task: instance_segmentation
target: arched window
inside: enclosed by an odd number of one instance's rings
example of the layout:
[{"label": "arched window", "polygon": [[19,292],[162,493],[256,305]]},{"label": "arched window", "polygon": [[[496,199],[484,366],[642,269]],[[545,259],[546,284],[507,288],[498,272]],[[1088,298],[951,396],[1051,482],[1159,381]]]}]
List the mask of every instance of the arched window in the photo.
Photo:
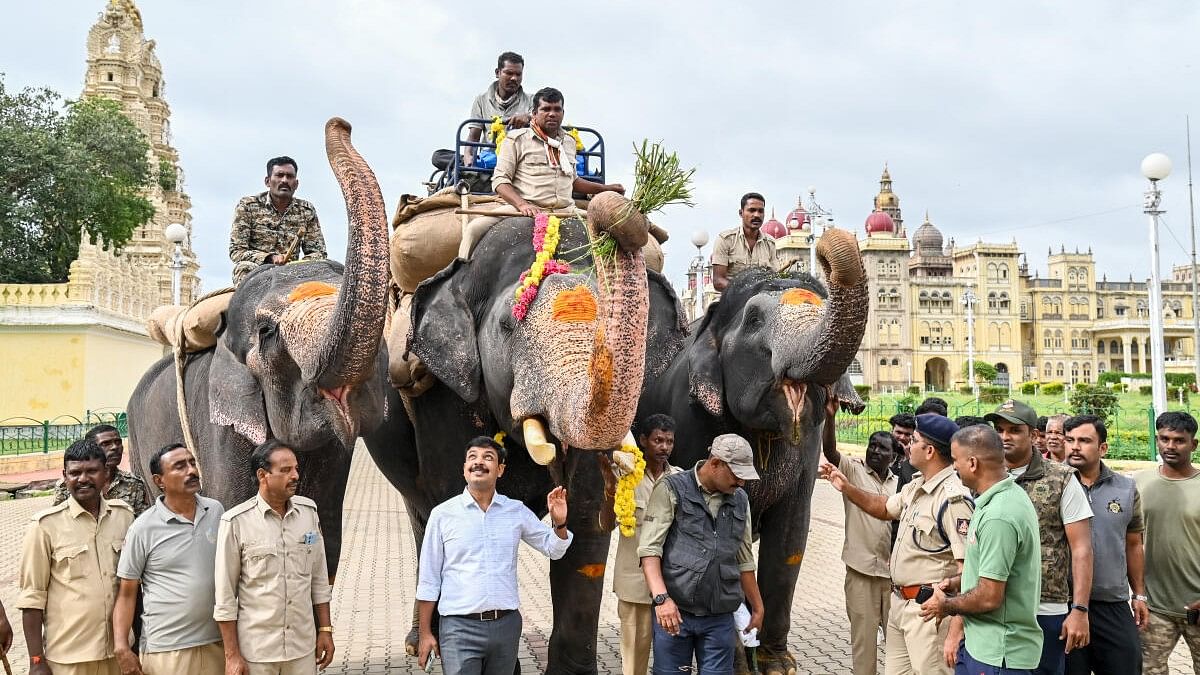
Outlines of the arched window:
[{"label": "arched window", "polygon": [[943,344],[949,347],[953,345],[954,341],[954,327],[952,323],[946,322],[943,325]]},{"label": "arched window", "polygon": [[1147,305],[1145,300],[1139,299],[1136,304],[1136,314],[1138,318],[1146,318],[1148,315]]},{"label": "arched window", "polygon": [[1005,263],[1001,263],[998,265],[999,275],[1000,280],[1007,280],[1009,277],[1009,266]]},{"label": "arched window", "polygon": [[919,292],[919,308],[925,310],[929,309],[929,295],[927,291],[923,290]]},{"label": "arched window", "polygon": [[1097,354],[1105,354],[1105,341],[1101,340],[1097,342]]},{"label": "arched window", "polygon": [[1071,339],[1071,349],[1077,349],[1080,347],[1079,332],[1076,330],[1072,330],[1070,335]]},{"label": "arched window", "polygon": [[1044,344],[1044,348],[1048,350],[1052,348],[1052,334],[1050,330],[1046,329],[1043,334]]},{"label": "arched window", "polygon": [[1044,378],[1049,379],[1052,375],[1052,366],[1050,362],[1045,362],[1043,371],[1044,373]]},{"label": "arched window", "polygon": [[898,358],[893,358],[891,364],[894,368],[899,366],[899,362]]},{"label": "arched window", "polygon": [[1000,324],[1000,342],[999,346],[1003,348],[1008,345],[1011,336],[1009,325],[1006,321]]},{"label": "arched window", "polygon": [[931,327],[930,323],[926,321],[922,321],[920,324],[919,337],[919,344],[928,346],[932,343],[931,336]]},{"label": "arched window", "polygon": [[1058,362],[1056,365],[1056,377],[1060,378],[1064,378],[1064,362]]},{"label": "arched window", "polygon": [[1063,333],[1061,329],[1055,330],[1054,337],[1054,345],[1055,349],[1061,349],[1063,346]]},{"label": "arched window", "polygon": [[1096,303],[1096,319],[1104,319],[1105,304],[1102,298],[1097,298]]},{"label": "arched window", "polygon": [[889,329],[889,341],[893,344],[898,346],[901,342],[900,333],[901,329],[899,319],[892,319]]},{"label": "arched window", "polygon": [[987,277],[990,281],[998,278],[998,269],[996,263],[988,263],[987,268]]},{"label": "arched window", "polygon": [[887,366],[888,362],[886,358],[882,358],[881,360],[880,358],[880,366]]},{"label": "arched window", "polygon": [[1009,297],[1007,292],[1001,292],[999,295],[999,307],[1002,312],[1007,313],[1010,308],[1010,302]]},{"label": "arched window", "polygon": [[1072,362],[1071,367],[1071,381],[1074,382],[1078,381],[1080,372],[1078,362]]},{"label": "arched window", "polygon": [[1109,352],[1114,355],[1121,353],[1119,344],[1117,340],[1111,340],[1109,344]]},{"label": "arched window", "polygon": [[1090,383],[1091,381],[1091,366],[1090,362],[1084,362],[1082,366],[1083,378],[1084,381]]}]

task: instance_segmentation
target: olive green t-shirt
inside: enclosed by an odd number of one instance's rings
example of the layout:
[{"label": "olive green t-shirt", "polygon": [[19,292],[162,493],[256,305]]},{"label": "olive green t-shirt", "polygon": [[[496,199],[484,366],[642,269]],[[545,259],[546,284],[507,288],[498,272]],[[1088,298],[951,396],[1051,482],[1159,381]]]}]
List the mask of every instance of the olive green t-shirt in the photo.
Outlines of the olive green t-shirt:
[{"label": "olive green t-shirt", "polygon": [[1177,618],[1186,617],[1185,605],[1200,600],[1200,557],[1196,551],[1196,542],[1200,541],[1200,473],[1188,479],[1169,479],[1161,477],[1158,467],[1137,472],[1134,477],[1140,494],[1145,530],[1145,581],[1149,608],[1156,613]]},{"label": "olive green t-shirt", "polygon": [[1037,513],[1024,490],[1010,476],[991,487],[978,498],[968,532],[961,584],[962,593],[966,593],[978,586],[980,578],[1005,582],[1004,598],[1000,606],[991,612],[963,616],[967,651],[976,660],[990,665],[1015,669],[1033,669],[1039,664],[1042,648],[1042,632],[1036,620],[1036,613],[1040,595],[1041,556]]}]

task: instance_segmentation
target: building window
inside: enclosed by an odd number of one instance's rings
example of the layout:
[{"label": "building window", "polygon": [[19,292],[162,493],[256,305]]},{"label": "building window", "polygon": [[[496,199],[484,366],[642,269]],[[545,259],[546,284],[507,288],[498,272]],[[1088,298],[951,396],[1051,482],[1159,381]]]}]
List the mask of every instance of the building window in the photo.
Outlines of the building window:
[{"label": "building window", "polygon": [[1056,377],[1060,378],[1064,377],[1064,362],[1058,362],[1056,368]]},{"label": "building window", "polygon": [[1052,375],[1052,367],[1050,362],[1046,362],[1044,365],[1044,378],[1049,379]]},{"label": "building window", "polygon": [[1102,340],[1097,342],[1097,354],[1105,354],[1105,344]]},{"label": "building window", "polygon": [[1054,336],[1054,349],[1062,349],[1063,345],[1063,334],[1061,330],[1056,330]]},{"label": "building window", "polygon": [[1052,336],[1050,330],[1045,330],[1043,334],[1044,342],[1044,348],[1048,350],[1052,348]]},{"label": "building window", "polygon": [[108,72],[107,75],[107,82],[113,82],[114,80],[114,76],[112,72]]}]

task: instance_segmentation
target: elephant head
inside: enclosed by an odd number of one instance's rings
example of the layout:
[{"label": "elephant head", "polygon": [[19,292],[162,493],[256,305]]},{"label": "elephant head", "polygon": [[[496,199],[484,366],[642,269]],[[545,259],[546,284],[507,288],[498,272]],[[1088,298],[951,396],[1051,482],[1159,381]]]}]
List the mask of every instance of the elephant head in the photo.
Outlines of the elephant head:
[{"label": "elephant head", "polygon": [[358,436],[382,419],[384,400],[381,342],[386,317],[389,274],[386,213],[382,196],[373,172],[350,144],[350,125],[335,117],[325,126],[327,155],[346,201],[350,226],[345,267],[332,261],[302,261],[283,266],[265,265],[251,272],[238,287],[225,314],[225,326],[216,345],[209,384],[210,418],[214,424],[230,426],[255,444],[274,436],[298,451],[339,445],[349,451]]},{"label": "elephant head", "polygon": [[[810,385],[837,385],[857,351],[865,329],[868,305],[867,283],[856,240],[849,231],[833,229],[825,233],[818,244],[817,255],[828,283],[828,290],[808,275],[787,279],[766,268],[752,268],[734,278],[719,302],[709,308],[694,338],[694,347],[688,353],[691,396],[710,414],[718,417],[728,414],[747,427],[797,437]],[[860,404],[841,382],[834,393],[844,395],[850,405]]]},{"label": "elephant head", "polygon": [[[467,402],[484,398],[497,424],[522,439],[536,461],[545,465],[556,456],[553,444],[538,437],[546,430],[566,448],[607,449],[618,447],[632,424],[645,374],[660,371],[680,348],[686,331],[676,297],[662,276],[646,269],[641,249],[635,242],[618,244],[614,255],[594,258],[578,253],[588,250],[589,236],[582,221],[571,219],[562,221],[560,250],[562,259],[576,257],[575,269],[593,268],[595,280],[577,273],[547,275],[523,320],[513,317],[514,292],[521,274],[533,262],[532,223],[529,218],[509,218],[494,225],[473,252],[470,262],[457,261],[417,288],[412,305],[412,325],[409,347],[436,376]],[[652,294],[656,305],[671,308],[647,320]],[[654,343],[655,354],[647,361],[647,342]]]}]

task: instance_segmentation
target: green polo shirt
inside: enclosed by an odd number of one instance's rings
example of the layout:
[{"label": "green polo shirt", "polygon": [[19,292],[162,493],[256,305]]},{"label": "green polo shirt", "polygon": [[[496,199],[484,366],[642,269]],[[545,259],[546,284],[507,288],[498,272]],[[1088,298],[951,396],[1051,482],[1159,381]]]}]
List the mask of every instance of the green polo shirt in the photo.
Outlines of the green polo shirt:
[{"label": "green polo shirt", "polygon": [[1040,594],[1040,545],[1037,513],[1024,490],[1010,476],[992,486],[978,498],[968,532],[961,587],[964,594],[977,586],[981,577],[1006,583],[1004,597],[1000,606],[991,612],[964,616],[967,652],[975,659],[989,665],[1018,669],[1033,669],[1039,664],[1042,648],[1042,633],[1035,617]]}]

